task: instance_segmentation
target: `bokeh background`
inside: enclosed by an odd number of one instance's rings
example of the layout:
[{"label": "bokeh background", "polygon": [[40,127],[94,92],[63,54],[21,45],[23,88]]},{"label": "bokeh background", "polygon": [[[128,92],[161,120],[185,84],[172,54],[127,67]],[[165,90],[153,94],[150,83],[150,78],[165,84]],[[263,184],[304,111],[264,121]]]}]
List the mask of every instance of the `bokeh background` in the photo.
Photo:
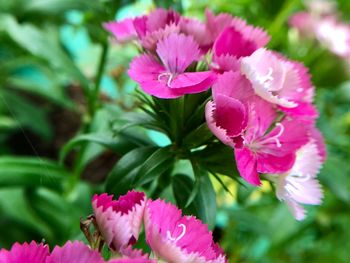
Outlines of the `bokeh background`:
[{"label": "bokeh background", "polygon": [[[93,193],[102,189],[101,184],[120,157],[97,144],[85,143],[79,145],[81,151],[70,153],[62,165],[59,158],[67,148],[66,144],[77,134],[106,131],[115,117],[136,109],[138,105],[133,95],[136,85],[126,74],[129,62],[138,52],[133,45],[116,45],[102,26],[103,22],[141,14],[157,6],[174,8],[185,15],[203,18],[205,8],[211,8],[215,13],[226,12],[244,18],[251,24],[265,28],[273,38],[267,47],[280,51],[291,59],[302,61],[309,68],[317,91],[316,101],[320,114],[318,126],[324,134],[327,146],[328,158],[320,174],[320,180],[324,189],[325,197],[322,206],[308,208],[308,218],[300,223],[293,218],[286,207],[277,200],[270,185],[264,184],[260,189],[254,189],[223,177],[231,194],[215,183],[217,210],[214,234],[233,262],[332,262],[350,262],[350,59],[341,58],[331,53],[317,41],[304,39],[288,26],[288,19],[293,13],[305,9],[305,3],[298,0],[170,0],[166,1],[137,0],[0,0],[0,247],[8,248],[16,241],[40,240],[44,237],[50,245],[61,244],[68,239],[84,239],[79,229],[79,218],[91,214],[90,199]],[[350,23],[350,0],[337,0],[336,4],[337,14],[344,23]],[[148,137],[161,145],[166,139],[155,133],[147,133]],[[93,95],[86,90],[97,89]]]}]

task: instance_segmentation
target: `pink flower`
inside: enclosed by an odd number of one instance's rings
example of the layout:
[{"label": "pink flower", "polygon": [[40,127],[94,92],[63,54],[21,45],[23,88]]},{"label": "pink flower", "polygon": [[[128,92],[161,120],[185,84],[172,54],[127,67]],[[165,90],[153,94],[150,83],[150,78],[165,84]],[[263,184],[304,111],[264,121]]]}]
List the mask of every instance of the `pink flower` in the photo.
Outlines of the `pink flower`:
[{"label": "pink flower", "polygon": [[136,242],[138,238],[143,216],[144,208],[146,202],[146,198],[143,192],[129,191],[126,195],[120,196],[118,200],[112,200],[113,197],[106,194],[99,195],[95,195],[92,200],[92,205],[98,226],[107,244],[115,251],[122,252],[127,246]]},{"label": "pink flower", "polygon": [[9,251],[5,249],[1,249],[0,252],[0,262],[3,263],[20,263],[24,262],[29,263],[44,263],[46,259],[46,258],[49,254],[49,249],[47,245],[43,244],[42,243],[38,244],[34,241],[30,242],[32,243],[25,243],[23,244],[15,243]]},{"label": "pink flower", "polygon": [[350,25],[342,23],[337,21],[335,17],[327,17],[318,22],[316,26],[316,36],[322,44],[324,44],[330,51],[339,56],[345,58],[350,56]]},{"label": "pink flower", "polygon": [[296,161],[291,170],[286,173],[278,175],[273,179],[276,183],[277,188],[276,190],[276,194],[279,200],[285,201],[296,219],[302,221],[305,217],[305,209],[300,205],[303,204],[316,205],[320,204],[323,197],[323,193],[320,185],[316,177],[322,165],[322,158],[318,150],[317,145],[314,140],[312,140],[301,148],[297,153]]},{"label": "pink flower", "polygon": [[63,262],[78,263],[103,263],[104,261],[101,256],[97,251],[91,249],[86,245],[80,241],[76,241],[72,242],[68,241],[63,247],[56,246],[46,260],[45,263],[59,263]]},{"label": "pink flower", "polygon": [[250,56],[242,59],[241,70],[242,72],[251,82],[256,94],[268,102],[278,105],[284,110],[289,113],[297,116],[306,114],[313,118],[317,117],[317,112],[311,103],[312,101],[313,89],[307,69],[299,63],[288,60],[279,55],[262,48],[257,50]]},{"label": "pink flower", "polygon": [[131,78],[140,84],[141,88],[148,94],[161,98],[174,98],[179,97],[185,94],[196,93],[202,92],[208,89],[214,82],[216,78],[215,74],[209,71],[201,72],[184,72],[189,66],[200,58],[200,52],[198,44],[194,41],[193,37],[180,34],[172,34],[157,43],[157,54],[160,61],[154,56],[149,54],[145,54],[135,58],[132,62],[128,73]]},{"label": "pink flower", "polygon": [[160,8],[153,10],[147,17],[146,15],[137,17],[133,19],[129,18],[121,21],[105,23],[104,27],[114,35],[119,42],[124,42],[132,40],[139,40],[143,47],[150,50],[154,50],[158,41],[172,33],[179,33],[179,29],[178,24],[180,19],[180,15],[176,12],[172,10],[167,10]]},{"label": "pink flower", "polygon": [[213,263],[226,262],[225,256],[215,243],[213,241],[212,234],[208,231],[207,226],[203,224],[193,216],[182,216],[182,212],[175,206],[158,199],[159,200],[152,201],[148,200],[145,211],[145,227],[147,243],[148,243],[156,256],[168,262],[180,262],[184,263],[197,262],[208,262]]},{"label": "pink flower", "polygon": [[292,15],[289,19],[289,25],[297,30],[301,37],[306,38],[314,38],[315,36],[315,26],[317,22],[317,18],[313,16],[310,12],[305,11],[303,12],[299,12]]},{"label": "pink flower", "polygon": [[[288,171],[293,166],[295,159],[295,151],[308,142],[308,126],[299,121],[287,118],[273,124],[276,120],[277,114],[270,104],[262,100],[258,99],[250,105],[247,128],[240,137],[235,138],[235,155],[237,166],[241,176],[248,182],[254,185],[259,185],[260,181],[258,173],[280,173]],[[268,131],[272,125],[273,129],[269,132]]]}]

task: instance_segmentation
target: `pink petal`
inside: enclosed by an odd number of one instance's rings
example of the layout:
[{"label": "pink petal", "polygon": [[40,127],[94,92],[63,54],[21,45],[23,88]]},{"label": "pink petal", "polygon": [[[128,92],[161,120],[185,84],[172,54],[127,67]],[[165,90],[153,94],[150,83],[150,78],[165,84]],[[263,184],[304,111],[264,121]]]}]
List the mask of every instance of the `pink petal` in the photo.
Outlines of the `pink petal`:
[{"label": "pink petal", "polygon": [[234,18],[231,24],[235,29],[241,33],[246,40],[255,44],[256,48],[260,48],[265,46],[269,41],[270,40],[270,36],[262,29],[261,28],[252,26],[247,24],[245,20],[235,17]]},{"label": "pink petal", "polygon": [[288,206],[289,209],[295,218],[296,220],[300,221],[306,218],[306,212],[304,208],[296,202],[292,200],[288,199],[286,202]]},{"label": "pink petal", "polygon": [[147,93],[154,96],[161,98],[174,98],[182,96],[182,94],[174,90],[170,89],[167,85],[167,80],[163,81],[159,76],[166,71],[164,67],[151,55],[145,54],[135,58],[131,63],[128,73],[131,78],[140,84],[141,88]]},{"label": "pink petal", "polygon": [[206,8],[205,13],[207,22],[206,24],[209,34],[208,38],[209,37],[214,41],[224,29],[232,24],[233,18],[232,16],[226,13],[220,13],[219,15],[215,16],[210,9]]},{"label": "pink petal", "polygon": [[106,242],[113,250],[120,251],[129,245],[134,243],[138,238],[143,216],[144,208],[146,200],[145,194],[141,192],[129,191],[126,195],[122,196],[117,200],[111,200],[111,196],[105,194],[93,196],[92,204],[96,220],[100,230]]},{"label": "pink petal", "polygon": [[298,204],[304,204],[317,205],[321,203],[323,197],[323,193],[320,185],[316,177],[322,165],[321,157],[314,139],[311,139],[310,142],[303,146],[297,153],[297,157],[295,163],[290,171],[281,175],[277,175],[277,181],[276,194],[279,200],[286,201],[296,219],[301,221],[305,216],[305,210]]},{"label": "pink petal", "polygon": [[257,165],[256,158],[252,152],[249,149],[245,148],[240,149],[236,148],[235,151],[235,157],[238,170],[243,179],[244,179],[249,183],[257,186],[261,184],[257,171]]},{"label": "pink petal", "polygon": [[297,103],[292,101],[301,97],[299,93],[303,90],[297,70],[294,69],[294,64],[279,58],[271,52],[264,49],[260,48],[249,57],[242,58],[241,71],[251,82],[256,94],[270,102],[284,107],[291,108],[296,107]]},{"label": "pink petal", "polygon": [[163,28],[158,29],[158,30],[146,33],[141,42],[142,42],[142,46],[146,49],[151,51],[155,51],[157,46],[157,43],[164,38],[174,33],[179,33],[180,31],[180,27],[174,24],[170,24],[172,25],[167,25]]},{"label": "pink petal", "polygon": [[30,263],[44,263],[46,262],[46,258],[49,254],[49,248],[47,245],[41,244],[43,243],[38,244],[34,241],[30,242],[32,243],[25,243],[21,244],[17,243],[14,244],[9,251],[5,249],[1,249],[0,252],[0,262],[3,263],[19,263],[23,262]]},{"label": "pink petal", "polygon": [[242,34],[233,27],[228,27],[222,32],[216,40],[214,44],[214,54],[217,56],[226,55],[230,55],[238,58],[251,55],[258,47],[252,42],[244,38]]},{"label": "pink petal", "polygon": [[156,31],[162,28],[165,28],[167,24],[168,25],[172,25],[172,24],[176,25],[178,24],[180,19],[180,15],[176,12],[172,10],[168,10],[161,8],[157,8],[150,13],[147,20],[147,30],[150,32]]},{"label": "pink petal", "polygon": [[218,77],[217,81],[212,87],[214,102],[217,95],[223,95],[234,98],[244,103],[248,103],[254,96],[254,91],[249,81],[243,76],[239,72],[235,72],[229,71],[231,72],[226,72]]},{"label": "pink petal", "polygon": [[183,73],[190,64],[195,61],[199,59],[200,53],[199,46],[191,36],[187,36],[182,34],[172,34],[167,37],[161,40],[157,45],[157,53],[165,66],[170,73]]},{"label": "pink petal", "polygon": [[281,173],[286,172],[291,169],[295,161],[295,155],[296,154],[292,153],[282,156],[277,156],[269,154],[263,153],[262,154],[258,154],[257,161],[257,171],[261,173]]},{"label": "pink petal", "polygon": [[206,105],[205,110],[205,114],[206,120],[208,127],[215,136],[222,142],[227,145],[234,147],[235,144],[234,144],[232,139],[228,136],[226,130],[221,128],[218,126],[217,125],[213,115],[214,115],[215,107],[213,102],[211,101],[209,101]]},{"label": "pink petal", "polygon": [[238,59],[230,55],[226,55],[216,56],[214,54],[212,64],[210,65],[212,70],[213,70],[219,73],[223,73],[226,71],[239,71],[240,69],[240,63]]},{"label": "pink petal", "polygon": [[110,22],[103,24],[104,28],[113,34],[119,42],[124,42],[132,40],[137,38],[137,34],[134,25],[134,19],[129,18],[118,22]]},{"label": "pink petal", "polygon": [[102,258],[98,252],[90,249],[87,245],[79,241],[75,241],[73,242],[69,241],[62,247],[56,246],[52,252],[50,256],[47,257],[46,263],[58,263],[62,262],[79,263],[102,263],[104,262]]},{"label": "pink petal", "polygon": [[310,133],[311,133],[310,135],[313,140],[314,140],[318,150],[319,154],[321,158],[321,163],[324,163],[327,157],[327,152],[326,147],[323,136],[322,135],[320,131],[315,127],[312,127]]},{"label": "pink petal", "polygon": [[133,60],[130,65],[130,69],[128,71],[129,76],[135,81],[141,84],[142,83],[144,82],[153,80],[158,81],[158,77],[161,73],[165,72],[165,68],[158,62],[154,56],[146,54],[143,54],[133,59]]},{"label": "pink petal", "polygon": [[171,204],[158,199],[155,201],[148,201],[145,212],[145,227],[147,243],[148,243],[155,254],[159,257],[168,262],[182,262],[186,263],[193,262],[225,262],[225,258],[221,254],[217,253],[217,249],[213,247],[212,234],[208,231],[207,226],[203,224],[198,220],[190,216],[182,216],[181,210],[180,210]]},{"label": "pink petal", "polygon": [[220,94],[216,96],[214,118],[216,122],[217,126],[226,130],[226,134],[231,137],[235,137],[239,135],[246,128],[247,124],[246,108],[244,106],[239,100]]},{"label": "pink petal", "polygon": [[192,72],[180,74],[176,76],[173,80],[170,85],[170,88],[174,90],[175,92],[183,94],[199,93],[208,90],[212,85],[215,81],[217,77],[213,72],[209,71],[205,71],[203,72]]},{"label": "pink petal", "polygon": [[318,116],[319,114],[315,106],[307,102],[298,102],[298,106],[294,107],[296,108],[292,108],[278,107],[285,113],[293,118],[299,118],[307,121],[311,121],[315,120]]},{"label": "pink petal", "polygon": [[144,15],[144,16],[137,17],[133,20],[133,24],[136,32],[139,38],[142,39],[146,34],[148,30],[147,29],[147,23],[148,17]]},{"label": "pink petal", "polygon": [[208,36],[207,28],[205,24],[202,22],[198,20],[189,18],[182,17],[179,24],[182,32],[187,35],[189,35],[193,37],[198,44],[202,47],[208,46],[211,45],[212,41]]}]

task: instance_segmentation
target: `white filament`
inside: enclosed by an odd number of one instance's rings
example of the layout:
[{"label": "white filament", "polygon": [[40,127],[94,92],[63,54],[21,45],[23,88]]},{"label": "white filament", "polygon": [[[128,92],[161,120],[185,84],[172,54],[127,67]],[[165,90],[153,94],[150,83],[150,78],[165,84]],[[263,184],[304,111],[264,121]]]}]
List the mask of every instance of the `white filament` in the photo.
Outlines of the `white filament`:
[{"label": "white filament", "polygon": [[167,238],[172,241],[176,243],[178,241],[186,234],[186,226],[184,224],[180,224],[177,226],[182,228],[182,230],[181,234],[177,237],[176,238],[172,237],[170,232],[168,229],[167,234]]},{"label": "white filament", "polygon": [[173,74],[168,72],[165,72],[158,75],[158,81],[161,82],[162,82],[162,78],[165,77],[167,78],[167,83],[166,83],[169,88],[171,87],[171,83],[173,79]]}]

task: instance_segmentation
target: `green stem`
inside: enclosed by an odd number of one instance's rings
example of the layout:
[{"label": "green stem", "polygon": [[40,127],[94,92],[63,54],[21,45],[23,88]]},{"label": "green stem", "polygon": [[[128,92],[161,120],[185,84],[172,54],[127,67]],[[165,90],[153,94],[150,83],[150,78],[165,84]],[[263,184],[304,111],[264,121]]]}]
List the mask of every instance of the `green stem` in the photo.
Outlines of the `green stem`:
[{"label": "green stem", "polygon": [[[102,52],[97,70],[94,88],[95,89],[91,90],[88,98],[88,112],[83,117],[83,122],[81,130],[82,133],[88,133],[91,127],[91,123],[98,107],[99,99],[100,86],[105,67],[108,51],[108,42],[106,41],[102,43]],[[87,145],[85,142],[81,147],[75,159],[73,170],[73,176],[70,181],[69,188],[68,192],[72,190],[79,181],[83,168],[81,164]]]},{"label": "green stem", "polygon": [[106,41],[102,43],[102,52],[99,63],[97,71],[95,83],[94,88],[91,92],[89,100],[89,110],[90,118],[92,119],[98,107],[98,103],[100,88],[100,86],[103,74],[105,67],[108,51],[109,46],[107,41]]}]

